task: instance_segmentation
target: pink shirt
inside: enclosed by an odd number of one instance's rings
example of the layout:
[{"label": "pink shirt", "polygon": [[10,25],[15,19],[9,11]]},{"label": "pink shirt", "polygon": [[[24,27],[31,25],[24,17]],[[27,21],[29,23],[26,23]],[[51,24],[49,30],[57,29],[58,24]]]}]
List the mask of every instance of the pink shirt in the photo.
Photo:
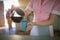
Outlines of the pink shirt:
[{"label": "pink shirt", "polygon": [[[59,6],[56,6],[57,3],[58,3],[58,1],[60,1],[60,0],[44,0],[43,4],[41,5],[41,0],[30,0],[30,2],[28,6],[28,9],[30,9],[30,10],[34,11],[34,15],[35,15],[35,22],[45,21],[45,20],[48,20],[49,17],[52,10],[58,10],[58,9],[60,10],[59,8],[60,8]],[[57,2],[56,2],[57,1]],[[58,8],[59,7],[59,8]]]}]

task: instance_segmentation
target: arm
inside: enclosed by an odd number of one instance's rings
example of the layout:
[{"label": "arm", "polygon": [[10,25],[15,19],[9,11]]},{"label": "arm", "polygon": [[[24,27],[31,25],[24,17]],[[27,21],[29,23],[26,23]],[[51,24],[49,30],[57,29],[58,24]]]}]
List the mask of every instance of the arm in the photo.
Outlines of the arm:
[{"label": "arm", "polygon": [[33,13],[33,0],[30,0],[27,6],[27,8],[26,6],[24,13],[25,11],[25,15],[29,15],[32,11]]},{"label": "arm", "polygon": [[33,25],[41,25],[42,26],[51,25],[56,21],[57,17],[57,15],[53,14],[52,14],[49,19],[49,20],[44,21],[40,22],[32,22]]},{"label": "arm", "polygon": [[40,26],[38,25],[43,26],[52,25],[56,20],[57,19],[57,15],[53,14],[52,14],[49,19],[49,20],[44,21],[40,22],[29,22],[27,25],[26,31],[27,31],[31,30],[34,25],[36,25]]},{"label": "arm", "polygon": [[24,11],[24,12],[27,17],[30,13],[34,12],[28,9]]}]

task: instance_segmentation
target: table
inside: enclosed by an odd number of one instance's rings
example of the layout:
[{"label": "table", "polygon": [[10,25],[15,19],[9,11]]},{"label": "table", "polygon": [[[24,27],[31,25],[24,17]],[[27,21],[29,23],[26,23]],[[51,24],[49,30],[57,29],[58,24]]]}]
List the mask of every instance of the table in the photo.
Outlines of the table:
[{"label": "table", "polygon": [[60,40],[59,38],[60,38],[60,37],[49,37],[47,36],[48,37],[44,36],[38,36],[40,37],[36,36],[31,36],[19,35],[0,35],[0,40]]}]

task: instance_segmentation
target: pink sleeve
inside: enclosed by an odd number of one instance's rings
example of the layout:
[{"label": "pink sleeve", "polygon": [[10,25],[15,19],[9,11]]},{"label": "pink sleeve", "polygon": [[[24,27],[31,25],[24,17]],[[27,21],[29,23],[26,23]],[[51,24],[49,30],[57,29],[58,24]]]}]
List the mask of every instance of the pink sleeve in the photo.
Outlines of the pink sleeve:
[{"label": "pink sleeve", "polygon": [[56,0],[54,7],[51,13],[53,14],[60,15],[60,0]]},{"label": "pink sleeve", "polygon": [[56,0],[55,5],[53,10],[55,10],[60,11],[60,0]]},{"label": "pink sleeve", "polygon": [[34,11],[33,10],[33,0],[30,0],[26,8],[27,9]]}]

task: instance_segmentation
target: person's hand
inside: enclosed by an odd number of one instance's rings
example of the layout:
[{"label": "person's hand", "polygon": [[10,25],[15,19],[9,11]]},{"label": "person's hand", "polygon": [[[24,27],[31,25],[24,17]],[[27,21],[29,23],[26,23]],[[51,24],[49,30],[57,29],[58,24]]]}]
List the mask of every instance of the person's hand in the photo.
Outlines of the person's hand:
[{"label": "person's hand", "polygon": [[27,16],[33,12],[34,11],[32,11],[28,9],[26,10],[24,10],[25,15]]},{"label": "person's hand", "polygon": [[30,31],[32,29],[33,25],[32,21],[31,23],[30,21],[27,25],[26,31]]},{"label": "person's hand", "polygon": [[24,10],[25,16],[29,16],[27,15],[28,13],[26,10],[25,12]]},{"label": "person's hand", "polygon": [[29,24],[26,29],[26,31],[30,31],[32,28],[31,24],[30,26]]}]

